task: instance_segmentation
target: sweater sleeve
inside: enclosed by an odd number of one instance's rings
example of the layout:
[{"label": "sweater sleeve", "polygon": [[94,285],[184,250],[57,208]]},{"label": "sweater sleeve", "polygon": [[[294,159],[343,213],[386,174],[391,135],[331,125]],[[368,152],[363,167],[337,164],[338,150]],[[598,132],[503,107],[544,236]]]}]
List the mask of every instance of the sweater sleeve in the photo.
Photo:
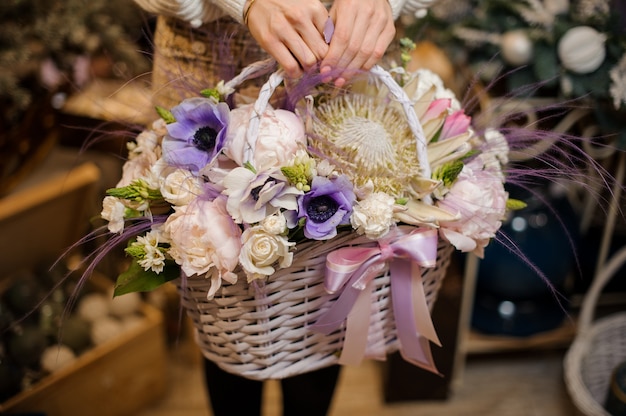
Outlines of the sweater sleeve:
[{"label": "sweater sleeve", "polygon": [[204,23],[215,20],[226,15],[228,15],[242,24],[242,18],[243,8],[246,0],[134,0],[140,7],[148,12],[169,17],[175,17],[188,22],[194,27],[198,27]]},{"label": "sweater sleeve", "polygon": [[[418,18],[423,17],[426,13],[428,8],[434,4],[438,0],[404,0],[400,2],[403,3],[401,10],[399,14],[406,15],[410,15]],[[394,13],[394,17],[398,18],[397,17]]]},{"label": "sweater sleeve", "polygon": [[[238,22],[242,23],[242,18],[243,10],[246,0],[135,0],[136,3],[145,10],[152,13],[179,18],[190,23],[193,27],[197,27],[204,23],[214,20],[225,15],[229,16]],[[401,14],[407,14],[418,16],[423,15],[425,11],[435,0],[388,0],[391,7],[394,20],[398,18]]]}]

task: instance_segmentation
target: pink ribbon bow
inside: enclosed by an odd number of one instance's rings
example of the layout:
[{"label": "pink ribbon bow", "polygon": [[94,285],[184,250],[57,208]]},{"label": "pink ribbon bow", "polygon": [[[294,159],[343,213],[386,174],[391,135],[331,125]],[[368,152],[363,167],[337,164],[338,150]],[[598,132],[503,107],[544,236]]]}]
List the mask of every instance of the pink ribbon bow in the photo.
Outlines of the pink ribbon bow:
[{"label": "pink ribbon bow", "polygon": [[389,263],[391,290],[391,296],[401,354],[406,361],[438,374],[431,353],[429,341],[441,346],[432,322],[423,286],[420,267],[434,267],[436,263],[438,234],[436,230],[403,226],[396,229],[383,239],[378,240],[378,245],[371,247],[344,247],[329,253],[326,262],[325,288],[330,293],[342,292],[339,298],[311,328],[317,332],[329,334],[338,329],[346,320],[346,333],[339,364],[358,364],[365,356],[384,359],[385,355],[382,331],[370,331],[381,323],[371,320],[371,293],[374,286],[374,278],[382,273]]}]

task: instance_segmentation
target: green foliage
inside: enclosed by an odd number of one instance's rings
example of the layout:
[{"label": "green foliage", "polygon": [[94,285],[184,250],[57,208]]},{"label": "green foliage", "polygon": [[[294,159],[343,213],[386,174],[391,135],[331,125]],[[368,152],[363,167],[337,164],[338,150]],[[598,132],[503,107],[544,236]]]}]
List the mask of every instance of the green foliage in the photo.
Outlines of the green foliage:
[{"label": "green foliage", "polygon": [[41,71],[43,62],[51,62],[70,83],[76,82],[74,76],[75,64],[78,57],[108,56],[114,64],[118,75],[127,79],[148,69],[148,61],[139,50],[138,41],[141,37],[144,18],[140,8],[131,1],[123,0],[3,0],[0,4],[0,96],[0,104],[3,109],[0,125],[16,123],[31,102],[41,98],[50,86],[43,85]]},{"label": "green foliage", "polygon": [[172,261],[167,261],[163,271],[158,274],[154,272],[144,270],[134,259],[127,270],[119,275],[116,282],[114,290],[114,296],[120,296],[126,293],[151,291],[168,282],[180,277],[180,270],[177,264]]}]

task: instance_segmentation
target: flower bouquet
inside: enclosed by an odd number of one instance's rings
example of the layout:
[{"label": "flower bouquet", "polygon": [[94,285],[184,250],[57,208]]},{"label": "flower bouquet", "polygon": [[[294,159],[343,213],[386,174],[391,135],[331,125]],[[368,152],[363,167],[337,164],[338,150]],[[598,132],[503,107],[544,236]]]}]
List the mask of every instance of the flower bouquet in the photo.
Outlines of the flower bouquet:
[{"label": "flower bouquet", "polygon": [[[411,74],[400,66],[387,70],[377,66],[338,91],[311,75],[290,86],[270,59],[250,65],[237,76],[169,109],[157,108],[160,118],[129,143],[129,154],[119,186],[107,192],[102,213],[112,234],[108,247],[128,240],[125,251],[132,259],[129,269],[118,277],[116,295],[153,288],[174,279],[186,310],[195,325],[197,342],[205,356],[229,372],[255,379],[282,378],[334,364],[357,364],[364,358],[384,359],[387,353],[399,351],[407,361],[437,373],[430,352],[430,342],[439,343],[429,313],[454,248],[479,255],[500,227],[508,203],[502,167],[507,161],[508,146],[504,136],[493,129],[477,135],[459,102],[436,75],[423,69]],[[253,103],[235,105],[236,89],[245,80],[270,74]],[[269,101],[280,95],[280,105]]]}]

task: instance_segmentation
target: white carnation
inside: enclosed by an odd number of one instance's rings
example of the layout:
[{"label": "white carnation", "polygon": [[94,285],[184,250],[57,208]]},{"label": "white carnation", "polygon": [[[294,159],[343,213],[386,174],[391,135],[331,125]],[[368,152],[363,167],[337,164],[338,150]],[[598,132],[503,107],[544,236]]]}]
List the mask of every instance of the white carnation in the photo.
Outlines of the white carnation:
[{"label": "white carnation", "polygon": [[261,225],[266,232],[270,234],[278,235],[282,234],[286,231],[287,227],[287,223],[284,215],[280,212],[276,214],[266,217],[261,223]]},{"label": "white carnation", "polygon": [[390,227],[395,223],[393,216],[394,212],[393,208],[395,204],[394,198],[382,192],[375,192],[367,196],[364,200],[358,201],[353,208],[353,212],[350,219],[353,227],[359,235],[365,234],[368,238],[377,239],[383,236],[388,232]]}]

